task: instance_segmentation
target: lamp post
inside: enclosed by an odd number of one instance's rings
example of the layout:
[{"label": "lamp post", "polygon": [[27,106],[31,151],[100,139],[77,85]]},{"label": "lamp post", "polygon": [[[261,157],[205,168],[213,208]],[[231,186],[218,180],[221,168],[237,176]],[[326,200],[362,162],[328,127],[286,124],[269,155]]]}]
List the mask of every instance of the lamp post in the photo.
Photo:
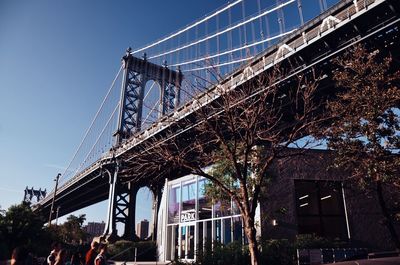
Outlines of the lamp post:
[{"label": "lamp post", "polygon": [[57,191],[59,178],[61,175],[62,174],[58,173],[55,180],[53,181],[56,181],[55,188],[52,201],[51,206],[49,217],[48,226],[49,228],[51,225],[52,216],[54,205],[55,199]]},{"label": "lamp post", "polygon": [[56,216],[56,227],[58,224],[58,220],[59,214],[60,206],[57,207]]}]

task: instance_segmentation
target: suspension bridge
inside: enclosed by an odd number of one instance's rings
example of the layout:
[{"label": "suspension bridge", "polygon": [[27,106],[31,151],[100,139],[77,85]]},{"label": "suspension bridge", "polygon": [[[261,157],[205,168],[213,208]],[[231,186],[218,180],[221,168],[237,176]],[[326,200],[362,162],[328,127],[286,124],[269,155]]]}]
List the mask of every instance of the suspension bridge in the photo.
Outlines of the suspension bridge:
[{"label": "suspension bridge", "polygon": [[[58,186],[33,207],[49,216],[50,220],[56,217],[53,209],[58,208],[61,216],[104,200],[108,199],[108,209],[105,236],[116,235],[118,222],[124,224],[123,238],[135,238],[135,214],[136,194],[139,188],[150,185],[145,176],[139,181],[120,182],[120,170],[124,163],[123,158],[154,137],[163,137],[163,132],[174,127],[171,117],[176,121],[193,114],[200,108],[218,98],[218,92],[205,94],[218,88],[233,89],[270,70],[275,66],[290,61],[294,66],[291,72],[280,82],[286,82],[290,77],[314,67],[331,69],[330,60],[357,43],[367,43],[399,53],[399,1],[381,0],[306,1],[294,0],[277,0],[273,6],[263,6],[260,0],[238,0],[227,4],[177,31],[141,48],[128,49],[103,101],[66,169],[58,177]],[[153,215],[157,212],[163,182],[158,185],[150,187],[154,196]],[[328,76],[324,82],[327,87],[332,83]],[[182,133],[182,128],[176,128],[176,136]]]}]

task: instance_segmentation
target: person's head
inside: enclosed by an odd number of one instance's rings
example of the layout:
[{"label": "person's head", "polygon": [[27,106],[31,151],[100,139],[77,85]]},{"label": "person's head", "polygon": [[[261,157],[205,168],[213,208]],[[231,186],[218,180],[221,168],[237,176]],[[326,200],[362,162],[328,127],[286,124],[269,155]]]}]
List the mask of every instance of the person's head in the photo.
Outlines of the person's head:
[{"label": "person's head", "polygon": [[28,257],[28,251],[23,247],[18,247],[13,250],[11,260],[11,265],[21,265],[25,264]]},{"label": "person's head", "polygon": [[99,246],[99,242],[93,240],[91,244],[90,245],[90,246],[92,249],[97,250]]},{"label": "person's head", "polygon": [[98,242],[93,240],[91,244],[91,248],[95,250],[97,250],[97,249],[99,245],[99,243]]},{"label": "person's head", "polygon": [[99,253],[103,254],[106,253],[107,249],[107,244],[103,243],[100,243],[98,248],[99,252]]}]

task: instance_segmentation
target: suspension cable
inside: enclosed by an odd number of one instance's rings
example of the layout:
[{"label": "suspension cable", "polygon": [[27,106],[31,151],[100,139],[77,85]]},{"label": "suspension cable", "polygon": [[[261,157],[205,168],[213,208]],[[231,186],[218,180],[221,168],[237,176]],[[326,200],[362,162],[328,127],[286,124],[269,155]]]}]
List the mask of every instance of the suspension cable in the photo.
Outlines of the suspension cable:
[{"label": "suspension cable", "polygon": [[264,39],[250,44],[244,45],[244,46],[225,51],[220,53],[208,56],[199,58],[193,60],[175,64],[171,65],[171,67],[181,66],[198,62],[211,59],[213,58],[222,56],[231,53],[254,46],[279,38],[292,33],[296,30],[296,28],[292,30],[266,39]]},{"label": "suspension cable", "polygon": [[149,57],[149,59],[152,59],[167,55],[192,46],[203,42],[230,31],[237,28],[242,26],[268,14],[280,9],[294,2],[296,0],[290,0],[286,2],[281,4],[258,15],[250,18],[233,26],[227,28],[219,32],[217,32],[211,35],[196,41],[190,43],[185,45],[165,52]]},{"label": "suspension cable", "polygon": [[123,68],[121,65],[115,77],[112,82],[110,87],[98,110],[93,119],[89,127],[86,131],[84,136],[82,140],[74,154],[68,165],[65,169],[63,173],[60,178],[61,179],[62,179],[68,170],[72,163],[76,157],[79,151],[87,137],[92,128],[100,113],[114,86],[116,81],[118,78]]},{"label": "suspension cable", "polygon": [[153,83],[146,94],[143,99],[143,101],[146,100],[147,97],[150,93],[152,89],[156,83],[155,80]]},{"label": "suspension cable", "polygon": [[188,26],[183,29],[164,38],[151,44],[144,47],[131,52],[131,54],[137,53],[139,52],[155,46],[168,40],[176,36],[180,35],[180,34],[193,28],[200,24],[201,24],[210,19],[214,17],[228,9],[234,6],[243,1],[244,0],[238,0],[220,9],[208,16]]},{"label": "suspension cable", "polygon": [[104,132],[108,126],[110,122],[114,116],[115,113],[119,107],[119,102],[118,102],[112,113],[107,121],[106,125],[105,125],[94,143],[84,159],[82,163],[76,170],[74,174],[75,175],[76,175],[86,161],[89,156],[93,150],[96,146]]},{"label": "suspension cable", "polygon": [[249,60],[253,58],[254,58],[254,56],[250,56],[250,57],[245,58],[232,61],[230,61],[223,63],[215,65],[213,65],[202,67],[191,69],[185,70],[181,72],[186,72],[197,71],[207,69],[223,66],[237,63]]}]

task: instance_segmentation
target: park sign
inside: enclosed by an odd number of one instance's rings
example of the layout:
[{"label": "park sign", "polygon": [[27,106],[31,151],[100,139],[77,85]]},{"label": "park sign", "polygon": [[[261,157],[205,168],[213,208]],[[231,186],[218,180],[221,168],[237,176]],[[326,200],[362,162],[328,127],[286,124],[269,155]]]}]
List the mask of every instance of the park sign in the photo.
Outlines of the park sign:
[{"label": "park sign", "polygon": [[180,215],[181,222],[185,222],[194,221],[196,220],[196,211],[194,210],[190,210],[182,212],[181,213],[181,217]]}]

